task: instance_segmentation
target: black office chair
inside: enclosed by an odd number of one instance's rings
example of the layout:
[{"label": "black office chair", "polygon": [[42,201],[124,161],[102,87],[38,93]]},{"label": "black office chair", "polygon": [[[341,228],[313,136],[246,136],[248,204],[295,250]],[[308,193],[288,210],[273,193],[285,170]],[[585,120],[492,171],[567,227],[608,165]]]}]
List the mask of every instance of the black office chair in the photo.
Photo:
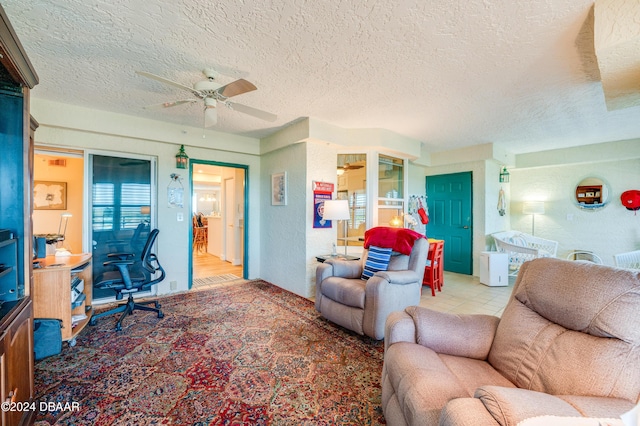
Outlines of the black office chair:
[{"label": "black office chair", "polygon": [[148,234],[150,226],[146,221],[138,224],[131,237],[127,240],[109,240],[105,242],[107,244],[111,253],[139,253],[142,248],[143,248],[144,234]]},{"label": "black office chair", "polygon": [[[100,289],[113,289],[116,293],[116,300],[122,300],[124,294],[128,294],[127,302],[113,309],[93,315],[89,324],[94,326],[99,318],[116,313],[122,313],[116,324],[115,330],[120,332],[122,320],[129,314],[133,314],[134,309],[157,312],[159,318],[165,317],[160,309],[161,305],[156,301],[134,302],[133,293],[149,290],[151,286],[160,282],[165,278],[165,272],[155,254],[151,253],[152,247],[159,232],[156,228],[149,233],[147,241],[141,254],[140,262],[133,261],[134,253],[114,253],[107,255],[115,260],[104,262],[105,267],[113,266],[118,269],[104,272],[93,286]],[[161,273],[157,278],[153,278],[157,272]],[[152,304],[156,307],[146,306]]]}]

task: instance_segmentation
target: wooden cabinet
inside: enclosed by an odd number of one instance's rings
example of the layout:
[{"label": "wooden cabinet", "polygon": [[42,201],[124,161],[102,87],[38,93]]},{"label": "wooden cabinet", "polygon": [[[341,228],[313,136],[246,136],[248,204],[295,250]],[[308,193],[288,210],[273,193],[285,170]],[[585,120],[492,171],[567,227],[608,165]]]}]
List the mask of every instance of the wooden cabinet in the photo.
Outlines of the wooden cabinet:
[{"label": "wooden cabinet", "polygon": [[[0,371],[3,385],[0,389],[0,401],[7,402],[27,403],[33,399],[33,371],[34,367],[33,348],[33,321],[31,300],[23,300],[7,303],[19,305],[16,309],[12,309],[12,315],[4,316],[2,327],[3,333],[0,339]],[[30,422],[29,417],[36,413],[32,411],[2,410],[2,425],[13,425],[26,424]]]},{"label": "wooden cabinet", "polygon": [[69,346],[74,346],[76,336],[88,323],[93,313],[92,306],[92,263],[91,254],[84,254],[61,257],[51,256],[36,260],[40,267],[33,270],[33,294],[34,318],[53,318],[62,320],[62,339],[69,342]]}]

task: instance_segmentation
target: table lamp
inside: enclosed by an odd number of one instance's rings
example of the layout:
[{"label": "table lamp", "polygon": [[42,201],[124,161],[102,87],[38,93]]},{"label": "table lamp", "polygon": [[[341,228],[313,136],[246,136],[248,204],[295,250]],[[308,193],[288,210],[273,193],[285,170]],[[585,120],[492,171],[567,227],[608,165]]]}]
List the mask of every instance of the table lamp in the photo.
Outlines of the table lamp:
[{"label": "table lamp", "polygon": [[[64,241],[66,236],[66,231],[69,218],[73,216],[71,213],[66,212],[61,214],[60,222],[59,224],[57,244],[60,245],[60,243]],[[71,252],[62,245],[56,249],[55,256],[71,256]],[[64,222],[64,227],[62,226]]]},{"label": "table lamp", "polygon": [[347,200],[326,200],[324,202],[322,218],[326,220],[343,220],[344,226],[344,234],[345,256],[347,256],[347,222],[350,218],[349,206]]}]

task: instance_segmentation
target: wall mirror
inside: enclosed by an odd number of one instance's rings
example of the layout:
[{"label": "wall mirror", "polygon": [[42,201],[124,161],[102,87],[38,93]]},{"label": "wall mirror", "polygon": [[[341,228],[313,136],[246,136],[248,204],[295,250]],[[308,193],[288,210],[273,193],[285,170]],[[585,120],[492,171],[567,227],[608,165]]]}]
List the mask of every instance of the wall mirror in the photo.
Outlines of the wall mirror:
[{"label": "wall mirror", "polygon": [[610,192],[608,184],[602,179],[595,177],[588,177],[581,180],[577,185],[575,189],[575,200],[578,207],[582,209],[594,211],[605,207],[610,201]]}]

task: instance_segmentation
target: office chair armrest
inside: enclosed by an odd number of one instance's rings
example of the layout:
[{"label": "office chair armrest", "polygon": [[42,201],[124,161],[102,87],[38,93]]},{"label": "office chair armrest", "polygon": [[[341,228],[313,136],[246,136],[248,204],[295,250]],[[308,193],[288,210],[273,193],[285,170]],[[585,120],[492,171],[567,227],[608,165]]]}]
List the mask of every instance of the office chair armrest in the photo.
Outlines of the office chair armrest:
[{"label": "office chair armrest", "polygon": [[103,263],[104,266],[114,266],[119,270],[120,274],[125,285],[125,289],[132,289],[133,285],[130,274],[129,270],[129,266],[133,265],[136,262],[125,260],[114,260],[112,261],[108,261]]},{"label": "office chair armrest", "polygon": [[136,255],[133,253],[118,252],[116,253],[110,253],[106,256],[109,258],[113,258],[115,257],[121,260],[126,260],[134,257]]},{"label": "office chair armrest", "polygon": [[110,266],[112,265],[117,267],[119,265],[133,265],[135,262],[131,260],[127,260],[121,259],[119,260],[115,260],[107,261],[103,263],[103,266]]}]

